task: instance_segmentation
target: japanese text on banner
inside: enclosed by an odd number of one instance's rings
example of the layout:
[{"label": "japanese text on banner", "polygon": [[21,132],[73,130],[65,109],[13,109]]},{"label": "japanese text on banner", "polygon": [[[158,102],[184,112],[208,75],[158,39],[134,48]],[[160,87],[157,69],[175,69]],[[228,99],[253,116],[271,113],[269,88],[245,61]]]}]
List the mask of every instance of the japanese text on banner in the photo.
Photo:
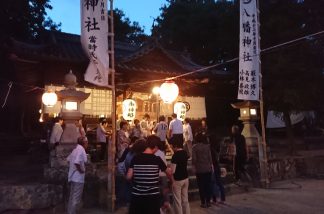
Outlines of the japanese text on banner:
[{"label": "japanese text on banner", "polygon": [[259,55],[260,51],[259,46],[259,32],[258,23],[257,4],[256,0],[240,0],[240,37],[239,70],[238,99],[245,100],[259,100],[259,70],[260,66],[259,61]]},{"label": "japanese text on banner", "polygon": [[107,4],[107,0],[81,0],[81,40],[82,46],[89,58],[90,62],[86,71],[85,76],[85,80],[96,85],[103,86],[108,86],[108,71],[109,67],[108,46],[108,27]]}]

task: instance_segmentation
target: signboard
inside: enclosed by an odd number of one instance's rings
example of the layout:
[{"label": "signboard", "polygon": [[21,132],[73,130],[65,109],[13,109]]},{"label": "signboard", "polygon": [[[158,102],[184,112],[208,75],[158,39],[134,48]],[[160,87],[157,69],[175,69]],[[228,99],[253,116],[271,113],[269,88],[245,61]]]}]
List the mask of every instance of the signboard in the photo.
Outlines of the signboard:
[{"label": "signboard", "polygon": [[259,64],[260,57],[259,36],[257,4],[257,0],[240,0],[240,42],[239,65],[239,78],[238,95],[238,99],[245,100],[259,100],[259,78],[260,62]]},{"label": "signboard", "polygon": [[129,99],[125,99],[127,100],[124,100],[122,104],[123,118],[126,120],[131,121],[135,119],[136,111],[136,104],[135,100]]},{"label": "signboard", "polygon": [[81,0],[81,40],[82,46],[89,58],[90,62],[86,71],[85,76],[85,80],[93,84],[100,86],[108,86],[109,55],[108,57],[108,27],[107,4],[107,0]]}]

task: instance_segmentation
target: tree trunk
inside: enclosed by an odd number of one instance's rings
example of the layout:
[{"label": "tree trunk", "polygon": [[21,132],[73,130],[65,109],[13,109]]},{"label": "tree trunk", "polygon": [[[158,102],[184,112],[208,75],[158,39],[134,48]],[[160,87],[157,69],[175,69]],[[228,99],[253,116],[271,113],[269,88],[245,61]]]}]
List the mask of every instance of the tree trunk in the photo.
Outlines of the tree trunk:
[{"label": "tree trunk", "polygon": [[292,124],[290,117],[290,112],[288,111],[284,111],[283,114],[283,119],[285,123],[286,129],[286,135],[288,143],[288,153],[292,155],[295,151],[295,145],[293,129]]}]

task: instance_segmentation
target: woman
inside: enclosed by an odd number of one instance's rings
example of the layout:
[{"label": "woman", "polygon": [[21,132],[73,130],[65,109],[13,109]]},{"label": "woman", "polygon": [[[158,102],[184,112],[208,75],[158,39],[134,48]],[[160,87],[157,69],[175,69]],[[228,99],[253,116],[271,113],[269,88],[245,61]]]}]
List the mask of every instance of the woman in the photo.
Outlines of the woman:
[{"label": "woman", "polygon": [[174,201],[175,213],[180,214],[188,214],[190,213],[190,209],[188,199],[188,192],[189,182],[187,168],[187,164],[188,156],[187,152],[183,149],[183,144],[179,143],[176,143],[172,145],[175,152],[173,156],[172,157],[171,163],[171,167],[173,174],[173,180],[172,189]]},{"label": "woman", "polygon": [[99,124],[96,131],[97,140],[98,144],[99,142],[101,147],[100,156],[100,160],[103,161],[104,161],[106,152],[107,150],[107,140],[108,132],[106,130],[108,123],[105,118],[101,118],[99,121]]},{"label": "woman", "polygon": [[202,208],[207,208],[211,206],[210,204],[211,194],[211,178],[213,169],[212,164],[212,160],[210,146],[208,143],[207,136],[200,132],[195,137],[196,144],[193,146],[192,153],[192,163],[196,174],[196,178],[199,190],[201,205]]},{"label": "woman", "polygon": [[117,157],[119,160],[122,156],[125,150],[126,149],[127,149],[130,143],[130,139],[128,137],[128,122],[124,121],[121,121],[120,124],[120,130],[118,131],[117,146]]}]

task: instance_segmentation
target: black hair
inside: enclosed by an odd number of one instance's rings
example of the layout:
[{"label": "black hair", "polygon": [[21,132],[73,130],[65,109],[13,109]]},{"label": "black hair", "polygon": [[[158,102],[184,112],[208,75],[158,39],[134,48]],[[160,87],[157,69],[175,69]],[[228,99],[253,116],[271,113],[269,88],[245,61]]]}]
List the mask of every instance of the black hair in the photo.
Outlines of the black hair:
[{"label": "black hair", "polygon": [[125,121],[121,121],[120,124],[120,129],[122,129],[122,127],[126,124],[127,124],[129,123]]},{"label": "black hair", "polygon": [[82,136],[77,139],[77,144],[82,145],[84,145],[84,142],[89,140],[87,138],[87,137]]},{"label": "black hair", "polygon": [[134,124],[141,122],[137,119],[135,119],[134,122]]},{"label": "black hair", "polygon": [[161,115],[159,118],[159,122],[164,121],[165,121],[165,116]]},{"label": "black hair", "polygon": [[63,118],[59,116],[57,117],[55,117],[54,120],[55,123],[60,122],[58,121],[63,120]]},{"label": "black hair", "polygon": [[144,116],[144,118],[148,118],[149,120],[150,117],[148,113],[145,113]]},{"label": "black hair", "polygon": [[147,147],[147,143],[145,139],[137,139],[131,148],[131,152],[135,154],[139,154],[143,152],[144,152],[144,151]]},{"label": "black hair", "polygon": [[189,118],[185,118],[184,120],[187,124],[188,123],[190,122]]},{"label": "black hair", "polygon": [[174,113],[170,116],[172,116],[172,118],[177,118],[177,114]]},{"label": "black hair", "polygon": [[160,138],[154,135],[150,135],[147,139],[147,148],[153,149],[158,146],[158,145],[160,142]]}]

